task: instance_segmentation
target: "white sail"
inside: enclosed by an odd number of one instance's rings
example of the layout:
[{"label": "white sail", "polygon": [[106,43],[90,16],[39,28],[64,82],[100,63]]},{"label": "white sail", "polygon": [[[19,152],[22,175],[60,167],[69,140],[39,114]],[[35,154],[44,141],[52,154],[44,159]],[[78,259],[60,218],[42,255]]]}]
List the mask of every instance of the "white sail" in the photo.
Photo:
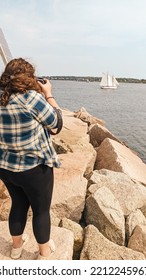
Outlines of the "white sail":
[{"label": "white sail", "polygon": [[107,86],[111,87],[112,85],[113,87],[113,80],[112,75],[111,77],[108,73],[107,76]]},{"label": "white sail", "polygon": [[100,85],[101,86],[106,86],[107,84],[107,76],[104,72],[101,80]]},{"label": "white sail", "polygon": [[100,87],[103,89],[106,88],[104,89],[108,88],[106,89],[110,88],[113,89],[117,88],[117,87],[119,84],[114,76],[112,76],[107,73],[106,75],[104,72],[100,83]]},{"label": "white sail", "polygon": [[113,75],[113,81],[115,85],[119,85],[119,84],[115,77]]}]

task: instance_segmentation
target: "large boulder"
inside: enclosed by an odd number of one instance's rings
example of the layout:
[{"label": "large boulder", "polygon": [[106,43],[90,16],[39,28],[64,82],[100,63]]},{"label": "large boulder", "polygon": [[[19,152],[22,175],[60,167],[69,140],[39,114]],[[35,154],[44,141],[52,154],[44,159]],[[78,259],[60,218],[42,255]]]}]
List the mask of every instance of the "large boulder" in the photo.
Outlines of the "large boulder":
[{"label": "large boulder", "polygon": [[87,184],[87,180],[90,176],[93,170],[96,158],[96,153],[93,147],[89,142],[89,137],[87,134],[87,124],[83,122],[79,119],[75,118],[72,112],[63,109],[63,122],[64,120],[63,128],[59,135],[54,136],[53,141],[54,145],[56,144],[64,149],[64,152],[59,155],[62,165],[60,169],[55,169],[55,184],[52,201],[51,209],[58,218],[61,219],[65,217],[70,219],[76,222],[79,222],[81,218],[85,203]]},{"label": "large boulder", "polygon": [[66,110],[63,110],[63,128],[59,134],[52,137],[53,142],[57,152],[61,153],[72,152],[77,150],[78,149],[82,149],[82,144],[90,145],[89,144],[89,136],[87,133],[87,128],[88,130],[87,124],[83,122],[79,119],[75,118],[72,113]]},{"label": "large boulder", "polygon": [[124,246],[120,246],[112,242],[107,239],[101,234],[97,228],[92,225],[90,225],[85,228],[85,239],[83,248],[80,256],[80,260],[145,260],[145,257],[143,253],[137,252]]},{"label": "large boulder", "polygon": [[59,226],[70,230],[74,233],[74,245],[73,252],[74,250],[73,259],[79,259],[81,250],[83,246],[84,236],[84,231],[83,229],[79,224],[72,221],[66,218],[64,218],[60,221]]},{"label": "large boulder", "polygon": [[95,165],[95,169],[103,169],[103,168],[111,170],[116,171],[122,172],[126,174],[131,178],[140,182],[146,185],[146,164],[144,164],[142,160],[132,151],[124,145],[121,144],[114,140],[107,138],[103,140],[103,141],[97,150],[97,157]]},{"label": "large boulder", "polygon": [[146,259],[146,225],[137,225],[134,230],[132,235],[129,240],[128,244],[128,248],[130,248],[136,251],[143,253]]},{"label": "large boulder", "polygon": [[96,123],[96,124],[90,126],[89,129],[88,133],[90,137],[90,142],[93,146],[94,147],[98,147],[102,142],[105,138],[109,138],[114,140],[120,143],[122,143],[119,139],[112,134],[107,128],[101,125]]},{"label": "large boulder", "polygon": [[[72,260],[73,252],[74,236],[72,232],[71,231],[64,228],[56,227],[52,226],[51,233],[51,239],[53,239],[56,246],[56,251],[50,255],[50,260]],[[24,249],[20,258],[20,260],[35,260],[37,256],[36,252],[38,251],[38,246],[36,241],[34,237],[31,222],[28,222],[26,226],[25,233],[28,234],[29,238],[28,242],[25,244]],[[5,222],[0,222],[0,229],[1,227],[0,236],[0,260],[11,260],[10,256],[11,242],[11,238],[8,230],[8,226],[7,222],[3,221]]]},{"label": "large boulder", "polygon": [[81,119],[82,121],[87,123],[88,125],[95,124],[97,123],[102,125],[102,127],[105,123],[104,121],[95,117],[88,113],[84,107],[81,107],[79,111],[74,113],[74,116],[77,118]]},{"label": "large boulder", "polygon": [[131,235],[132,235],[134,230],[137,225],[145,225],[146,227],[146,218],[143,214],[139,209],[138,209],[134,211],[130,213],[130,214],[126,219],[125,227],[126,229],[126,234],[128,241]]},{"label": "large boulder", "polygon": [[87,163],[85,157],[81,157],[79,153],[75,153],[71,153],[59,155],[62,163],[62,167],[54,170],[55,172],[55,182],[52,201],[51,208],[52,212],[60,219],[64,217],[66,217],[74,221],[79,222],[80,218],[81,218],[85,203],[86,192],[87,186],[87,179],[83,176],[86,169]]},{"label": "large boulder", "polygon": [[102,234],[107,238],[113,242],[120,245],[124,245],[125,241],[125,221],[123,212],[118,201],[109,189],[105,187],[103,187],[98,189],[95,193],[87,198],[86,203],[86,209],[85,213],[86,217],[86,223],[88,224],[92,224],[97,227]]},{"label": "large boulder", "polygon": [[103,187],[107,187],[114,195],[119,202],[125,216],[128,216],[131,212],[136,210],[137,208],[141,209],[141,210],[145,216],[146,212],[144,211],[146,207],[146,187],[136,181],[134,181],[127,175],[123,173],[104,169],[100,169],[102,170],[94,170],[92,175],[89,180],[88,184],[90,187],[88,189],[88,194],[93,193],[99,188]]}]

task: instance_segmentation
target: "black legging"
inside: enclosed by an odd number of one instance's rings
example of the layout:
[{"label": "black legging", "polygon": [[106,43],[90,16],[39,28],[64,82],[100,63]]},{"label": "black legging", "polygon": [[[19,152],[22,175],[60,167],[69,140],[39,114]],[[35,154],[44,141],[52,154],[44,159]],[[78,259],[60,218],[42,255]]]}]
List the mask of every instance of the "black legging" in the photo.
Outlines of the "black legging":
[{"label": "black legging", "polygon": [[45,165],[40,165],[27,171],[21,172],[13,172],[0,168],[0,178],[4,183],[7,188],[12,200],[12,204],[9,217],[9,229],[12,236],[22,235],[26,224],[28,210],[31,205],[33,213],[33,230],[36,240],[39,244],[43,244],[49,241],[50,237],[50,207],[52,195],[54,179],[53,173],[53,169]]}]

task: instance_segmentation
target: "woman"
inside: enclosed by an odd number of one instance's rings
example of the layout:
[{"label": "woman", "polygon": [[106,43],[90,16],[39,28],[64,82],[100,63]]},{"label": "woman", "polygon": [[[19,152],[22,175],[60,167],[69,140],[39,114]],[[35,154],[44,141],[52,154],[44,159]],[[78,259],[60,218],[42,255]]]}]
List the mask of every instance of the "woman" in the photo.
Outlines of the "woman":
[{"label": "woman", "polygon": [[60,167],[60,163],[56,153],[53,147],[52,142],[50,137],[51,129],[57,129],[60,124],[59,117],[62,119],[59,107],[51,93],[51,83],[46,78],[44,84],[38,81],[35,75],[35,70],[32,64],[21,58],[10,60],[0,78],[0,168],[0,178],[4,183],[9,193],[12,200],[12,204],[9,217],[9,228],[12,240],[11,258],[16,259],[20,257],[27,238],[23,233],[25,228],[28,210],[31,205],[33,216],[33,232],[39,247],[39,252],[38,259],[47,259],[51,253],[55,248],[54,242],[50,238],[50,215],[49,213],[53,188],[53,167]]}]

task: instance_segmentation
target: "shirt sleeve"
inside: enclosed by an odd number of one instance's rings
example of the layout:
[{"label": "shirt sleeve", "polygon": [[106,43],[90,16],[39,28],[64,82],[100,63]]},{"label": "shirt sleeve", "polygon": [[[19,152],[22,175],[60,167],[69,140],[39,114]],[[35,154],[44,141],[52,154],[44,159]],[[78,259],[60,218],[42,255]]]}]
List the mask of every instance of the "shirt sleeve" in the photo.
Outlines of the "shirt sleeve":
[{"label": "shirt sleeve", "polygon": [[32,96],[31,101],[28,105],[30,112],[37,120],[40,123],[44,126],[49,129],[52,129],[57,128],[58,123],[58,119],[57,114],[55,110],[45,99],[42,95],[36,92],[35,91],[35,96]]}]

